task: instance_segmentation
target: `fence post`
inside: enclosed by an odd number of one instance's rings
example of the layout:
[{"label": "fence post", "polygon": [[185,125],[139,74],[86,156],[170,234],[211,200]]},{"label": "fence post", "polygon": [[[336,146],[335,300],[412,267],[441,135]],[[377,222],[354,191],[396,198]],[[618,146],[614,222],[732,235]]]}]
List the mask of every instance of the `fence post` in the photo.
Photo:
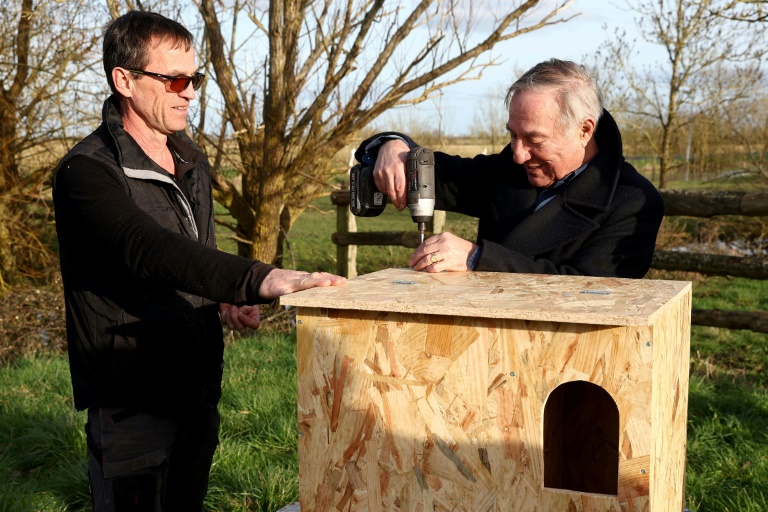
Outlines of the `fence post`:
[{"label": "fence post", "polygon": [[[356,260],[357,258],[357,245],[337,245],[337,274],[351,279],[357,276]],[[337,201],[336,194],[334,191],[331,195],[332,204],[336,204],[337,212],[336,218],[337,222],[336,230],[340,233],[356,232],[356,221],[354,216],[350,211],[348,201]],[[343,189],[342,194],[349,194],[346,183],[342,185]]]},{"label": "fence post", "polygon": [[432,220],[428,222],[427,226],[427,230],[435,234],[438,234],[443,232],[445,228],[446,216],[446,212],[441,210],[435,210]]}]

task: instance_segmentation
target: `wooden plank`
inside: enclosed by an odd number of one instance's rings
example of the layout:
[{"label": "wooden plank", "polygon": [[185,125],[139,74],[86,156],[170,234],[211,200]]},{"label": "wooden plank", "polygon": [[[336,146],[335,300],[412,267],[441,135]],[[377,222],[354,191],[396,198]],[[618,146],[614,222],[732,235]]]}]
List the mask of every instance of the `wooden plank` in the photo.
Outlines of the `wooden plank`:
[{"label": "wooden plank", "polygon": [[748,257],[742,257],[712,254],[656,250],[653,256],[651,267],[655,269],[666,270],[695,272],[710,275],[719,275],[741,277],[752,279],[768,279],[768,258]]},{"label": "wooden plank", "polygon": [[[414,231],[386,232],[337,232],[332,234],[332,241],[339,247],[358,245],[368,246],[391,245],[415,248],[420,245],[420,239],[418,231],[414,227]],[[431,236],[430,232],[427,236]]]},{"label": "wooden plank", "polygon": [[744,311],[712,309],[692,309],[692,325],[698,325],[732,329],[739,329],[750,330],[755,332],[768,333],[768,311]]},{"label": "wooden plank", "polygon": [[716,191],[668,190],[660,190],[665,204],[665,216],[678,215],[700,217],[709,217],[721,215],[768,216],[768,192]]},{"label": "wooden plank", "polygon": [[316,288],[284,296],[280,300],[281,305],[374,311],[419,313],[468,317],[498,318],[611,325],[652,325],[655,317],[662,308],[690,291],[690,282],[650,280],[480,272],[425,273],[404,269],[387,269],[350,280],[344,287]]}]

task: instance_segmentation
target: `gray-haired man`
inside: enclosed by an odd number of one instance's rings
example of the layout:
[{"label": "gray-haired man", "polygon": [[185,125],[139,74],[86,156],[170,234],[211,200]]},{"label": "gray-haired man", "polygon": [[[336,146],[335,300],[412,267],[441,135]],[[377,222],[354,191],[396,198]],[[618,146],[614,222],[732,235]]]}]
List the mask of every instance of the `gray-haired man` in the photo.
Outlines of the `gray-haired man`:
[{"label": "gray-haired man", "polygon": [[[429,238],[412,254],[409,264],[413,269],[431,272],[472,270],[529,273],[586,275],[640,278],[648,272],[663,211],[663,201],[653,185],[624,160],[620,133],[614,120],[603,107],[602,96],[593,77],[584,67],[568,61],[553,59],[535,65],[511,86],[508,93],[510,143],[498,154],[466,158],[435,152],[436,208],[470,215],[479,218],[478,238],[474,243],[445,232]],[[408,150],[418,145],[404,134],[387,131],[363,142],[356,153],[357,159],[374,165],[374,178],[378,188],[386,193],[398,209],[404,209],[406,196],[405,161]]]}]

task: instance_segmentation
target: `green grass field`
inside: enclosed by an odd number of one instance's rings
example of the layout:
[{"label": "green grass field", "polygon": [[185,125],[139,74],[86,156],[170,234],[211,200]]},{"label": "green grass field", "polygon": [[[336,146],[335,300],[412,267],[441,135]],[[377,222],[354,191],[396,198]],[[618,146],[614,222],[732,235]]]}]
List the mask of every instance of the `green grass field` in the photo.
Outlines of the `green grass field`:
[{"label": "green grass field", "polygon": [[[695,326],[692,330],[686,491],[688,507],[694,512],[765,512],[768,505],[768,335]],[[227,349],[222,415],[221,445],[215,457],[206,505],[210,511],[273,511],[298,499],[298,485],[295,338],[293,333],[262,332],[230,343]],[[84,415],[73,410],[66,357],[58,352],[21,358],[0,369],[0,511],[89,511],[85,455]],[[300,269],[335,271],[335,250],[329,238],[335,226],[335,209],[327,198],[321,198],[300,218],[290,235],[291,251],[285,262]],[[694,307],[754,310],[768,310],[768,282],[667,274],[654,277],[694,280]],[[358,252],[359,273],[406,265],[410,249],[364,246]],[[416,229],[409,216],[389,209],[379,219],[358,219],[358,230],[399,230]],[[474,220],[449,215],[446,229],[468,238],[475,229]],[[231,250],[232,246],[223,234],[220,245]]]}]

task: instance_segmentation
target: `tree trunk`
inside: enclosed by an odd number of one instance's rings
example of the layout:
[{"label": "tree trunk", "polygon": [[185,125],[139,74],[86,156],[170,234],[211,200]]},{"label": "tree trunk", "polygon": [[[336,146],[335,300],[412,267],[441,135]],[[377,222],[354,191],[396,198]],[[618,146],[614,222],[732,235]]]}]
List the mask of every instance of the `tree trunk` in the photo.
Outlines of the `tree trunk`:
[{"label": "tree trunk", "polygon": [[16,261],[13,252],[12,236],[9,227],[13,222],[6,195],[0,196],[0,291],[8,284],[15,282],[17,273]]},{"label": "tree trunk", "polygon": [[284,205],[282,194],[283,184],[282,174],[278,172],[271,172],[273,178],[261,183],[259,199],[251,199],[246,193],[246,198],[251,205],[256,205],[254,220],[250,227],[237,224],[242,235],[249,242],[238,242],[239,255],[267,263],[274,263],[276,259],[280,229],[280,219]]},{"label": "tree trunk", "polygon": [[662,128],[662,141],[660,149],[659,176],[659,189],[663,190],[668,187],[668,173],[670,166],[671,126],[665,124]]}]

